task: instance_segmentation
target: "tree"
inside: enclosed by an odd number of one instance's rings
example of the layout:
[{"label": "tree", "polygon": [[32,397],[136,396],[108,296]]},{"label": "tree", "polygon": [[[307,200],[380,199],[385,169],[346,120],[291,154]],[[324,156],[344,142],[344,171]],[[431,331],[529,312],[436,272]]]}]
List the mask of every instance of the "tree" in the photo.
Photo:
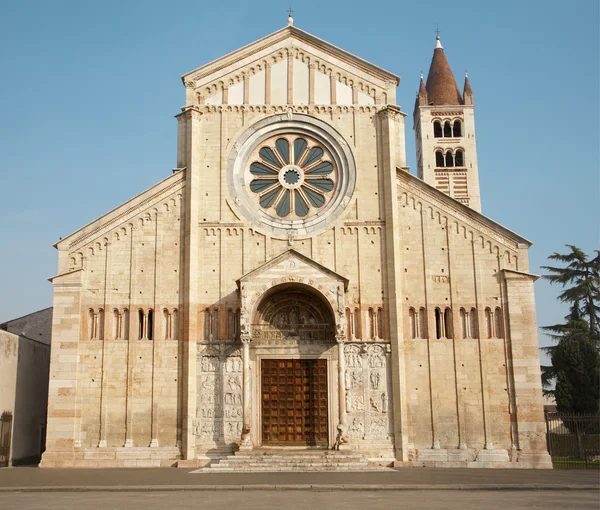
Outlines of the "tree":
[{"label": "tree", "polygon": [[554,395],[559,412],[597,414],[600,410],[600,354],[598,349],[600,345],[600,252],[596,251],[596,257],[592,260],[580,249],[571,245],[565,245],[572,251],[565,255],[554,253],[548,258],[568,264],[566,267],[558,267],[542,266],[551,274],[543,276],[552,283],[560,283],[564,289],[557,298],[563,302],[569,303],[569,312],[564,323],[543,328],[557,344],[543,349],[550,355],[552,366],[542,366],[542,381],[545,394]]}]

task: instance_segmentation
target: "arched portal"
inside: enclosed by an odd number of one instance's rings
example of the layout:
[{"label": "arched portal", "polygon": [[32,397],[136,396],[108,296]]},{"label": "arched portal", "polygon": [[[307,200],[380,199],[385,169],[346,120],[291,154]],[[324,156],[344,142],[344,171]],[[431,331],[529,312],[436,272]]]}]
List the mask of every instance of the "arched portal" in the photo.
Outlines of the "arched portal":
[{"label": "arched portal", "polygon": [[[271,346],[271,353],[260,357],[260,407],[261,423],[259,429],[261,443],[266,446],[326,446],[330,445],[329,424],[329,397],[328,358],[324,353],[335,345],[335,318],[331,307],[325,299],[308,286],[299,284],[281,284],[269,290],[258,304],[252,318],[251,333],[253,346]],[[311,348],[306,350],[308,344]]]}]

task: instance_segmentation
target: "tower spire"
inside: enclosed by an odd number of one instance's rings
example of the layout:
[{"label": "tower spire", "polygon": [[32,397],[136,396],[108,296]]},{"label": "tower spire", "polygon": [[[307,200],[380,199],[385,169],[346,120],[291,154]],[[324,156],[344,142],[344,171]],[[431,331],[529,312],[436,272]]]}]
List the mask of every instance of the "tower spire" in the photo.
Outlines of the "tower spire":
[{"label": "tower spire", "polygon": [[439,35],[439,30],[436,30],[436,44],[429,71],[426,84],[426,88],[429,98],[429,104],[436,105],[459,105],[463,104],[463,99],[445,54]]}]

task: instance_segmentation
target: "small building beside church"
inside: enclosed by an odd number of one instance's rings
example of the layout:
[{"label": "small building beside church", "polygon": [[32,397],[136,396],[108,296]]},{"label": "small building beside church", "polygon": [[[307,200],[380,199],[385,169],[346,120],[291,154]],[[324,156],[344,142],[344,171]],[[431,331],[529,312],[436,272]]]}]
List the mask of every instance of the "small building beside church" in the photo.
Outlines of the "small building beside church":
[{"label": "small building beside church", "polygon": [[420,466],[552,467],[546,448],[532,273],[527,265],[530,242],[481,213],[473,92],[467,78],[459,89],[438,37],[426,83],[422,77],[413,112],[418,168],[415,176],[406,165],[405,114],[395,100],[400,77],[293,26],[291,17],[287,27],[182,76],[186,104],[176,116],[178,129],[177,168],[161,182],[58,242],[58,272],[54,279],[54,314],[49,396],[47,448],[41,466],[144,466],[201,465],[234,452],[273,448],[346,449],[378,462]]},{"label": "small building beside church", "polygon": [[0,324],[0,467],[38,463],[44,450],[46,431],[46,415],[48,399],[48,389],[52,319],[52,308],[47,308]]}]

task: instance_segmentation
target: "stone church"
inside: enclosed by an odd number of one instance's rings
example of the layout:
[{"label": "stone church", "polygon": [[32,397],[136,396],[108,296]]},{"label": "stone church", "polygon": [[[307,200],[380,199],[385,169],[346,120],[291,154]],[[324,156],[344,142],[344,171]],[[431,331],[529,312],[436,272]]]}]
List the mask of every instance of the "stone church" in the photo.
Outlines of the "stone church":
[{"label": "stone church", "polygon": [[201,466],[235,453],[302,448],[328,456],[341,449],[381,464],[435,466],[552,467],[546,450],[532,274],[528,267],[529,241],[481,214],[473,93],[468,80],[459,89],[438,36],[426,82],[421,78],[413,113],[418,166],[414,176],[405,163],[405,114],[395,102],[400,77],[295,27],[291,18],[285,28],[182,76],[186,104],[176,116],[178,129],[177,168],[161,182],[58,242],[58,275],[52,278],[54,301],[47,440],[42,466]]}]

